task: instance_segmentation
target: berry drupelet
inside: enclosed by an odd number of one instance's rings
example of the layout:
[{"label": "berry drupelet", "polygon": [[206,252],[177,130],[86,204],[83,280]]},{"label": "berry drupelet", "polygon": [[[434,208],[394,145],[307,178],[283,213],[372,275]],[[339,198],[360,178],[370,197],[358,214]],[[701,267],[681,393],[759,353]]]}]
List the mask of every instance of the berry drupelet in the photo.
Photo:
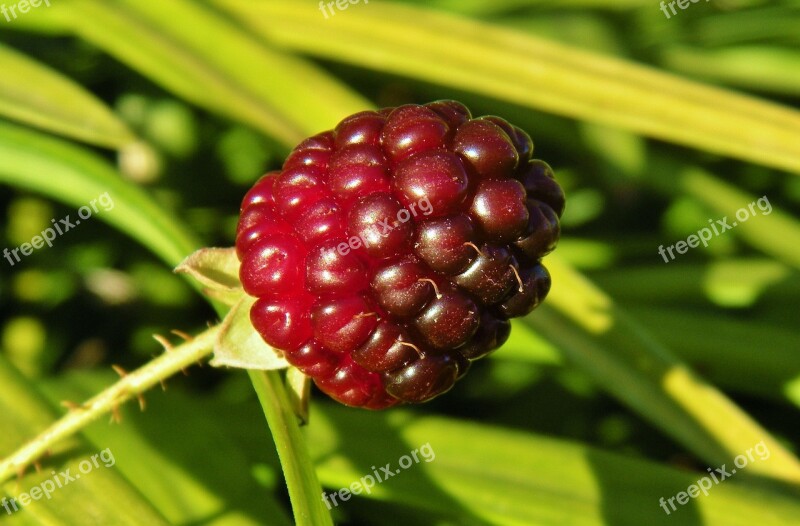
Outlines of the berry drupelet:
[{"label": "berry drupelet", "polygon": [[467,370],[471,361],[486,355],[504,343],[510,332],[509,318],[525,315],[538,306],[550,289],[550,277],[540,259],[554,249],[560,234],[559,220],[564,208],[564,195],[547,163],[531,158],[534,144],[526,133],[498,117],[473,118],[467,108],[455,101],[439,101],[423,105],[410,105],[358,113],[344,119],[332,130],[306,139],[291,152],[281,170],[265,174],[244,197],[236,242],[244,291],[258,299],[251,311],[252,324],[268,344],[284,352],[287,360],[313,379],[320,389],[346,405],[378,410],[400,403],[421,403],[447,391]]}]

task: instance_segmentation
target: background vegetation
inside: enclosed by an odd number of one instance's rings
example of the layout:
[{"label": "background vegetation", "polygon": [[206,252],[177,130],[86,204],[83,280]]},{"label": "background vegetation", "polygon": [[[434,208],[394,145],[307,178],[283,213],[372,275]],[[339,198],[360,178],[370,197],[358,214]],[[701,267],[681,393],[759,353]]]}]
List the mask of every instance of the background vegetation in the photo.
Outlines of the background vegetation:
[{"label": "background vegetation", "polygon": [[[0,458],[11,454],[65,412],[60,400],[82,401],[116,381],[111,363],[133,370],[163,351],[151,336],[177,329],[196,335],[221,316],[172,268],[199,246],[232,246],[240,199],[259,174],[278,166],[292,144],[358,110],[444,98],[461,99],[478,115],[500,114],[531,133],[538,156],[550,162],[568,195],[561,246],[548,260],[555,284],[546,305],[516,324],[509,344],[474,368],[450,393],[424,406],[374,413],[344,408],[316,393],[304,439],[287,442],[298,429],[290,417],[283,432],[275,424],[284,394],[276,376],[194,367],[146,395],[147,411],[130,404],[120,408],[121,426],[102,419],[52,450],[40,473],[2,480],[0,496],[13,497],[102,449],[111,448],[117,462],[10,516],[0,507],[0,524],[180,524],[249,525],[344,524],[788,525],[800,523],[800,426],[800,338],[797,307],[800,296],[800,75],[800,1],[700,1],[667,20],[655,0],[434,0],[361,2],[326,19],[312,0],[54,0],[9,22],[0,19],[0,248],[15,248],[106,191],[116,205],[13,266],[0,259]],[[307,450],[322,486],[331,492],[429,442],[437,460],[420,464],[328,513],[313,476],[289,477],[288,488],[263,412],[268,412],[284,463],[308,469]],[[772,453],[668,516],[657,504],[763,440]],[[666,265],[657,251],[766,195],[774,211],[754,218]]]}]

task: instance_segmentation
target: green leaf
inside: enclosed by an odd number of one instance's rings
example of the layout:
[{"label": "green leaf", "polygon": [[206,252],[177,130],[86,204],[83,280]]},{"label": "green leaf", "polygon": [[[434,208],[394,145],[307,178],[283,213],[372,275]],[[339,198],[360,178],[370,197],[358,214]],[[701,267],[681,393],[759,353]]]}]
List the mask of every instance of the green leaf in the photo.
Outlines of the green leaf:
[{"label": "green leaf", "polygon": [[[674,179],[672,184],[718,212],[721,219],[727,217],[730,231],[744,239],[752,246],[800,270],[800,222],[771,203],[767,194],[759,196],[746,193],[727,183],[699,169],[685,169]],[[698,229],[707,228],[707,224],[698,225]],[[721,230],[720,235],[726,234]]]},{"label": "green leaf", "polygon": [[[661,498],[669,499],[709,474],[704,470],[691,473],[561,440],[438,417],[417,417],[408,411],[375,414],[367,421],[359,414],[338,406],[314,406],[309,431],[322,482],[329,488],[328,503],[334,498],[333,493],[356,484],[369,485],[376,472],[384,478],[387,462],[393,475],[346,501],[334,501],[340,508],[359,507],[358,499],[370,498],[395,503],[446,516],[455,524],[553,525],[614,526],[723,524],[735,526],[791,524],[800,521],[800,502],[793,493],[779,489],[769,490],[746,483],[738,472],[733,479],[712,485],[707,497],[702,494],[667,514],[658,503]],[[743,471],[753,470],[773,454],[761,446]],[[755,441],[734,454],[744,454],[761,441]],[[721,460],[731,467],[733,455]]]},{"label": "green leaf", "polygon": [[97,98],[63,75],[5,46],[0,44],[0,94],[0,115],[65,136],[97,145],[118,148],[134,142],[136,138],[120,120]]},{"label": "green leaf", "polygon": [[186,230],[177,225],[172,215],[159,206],[143,191],[121,178],[117,172],[98,156],[76,146],[14,125],[0,122],[0,182],[40,193],[76,207],[89,205],[90,201],[106,193],[114,206],[94,216],[123,231],[159,256],[174,267],[201,244]]},{"label": "green leaf", "polygon": [[[800,354],[796,352],[800,345],[800,333],[785,327],[776,326],[755,320],[741,320],[734,317],[727,319],[717,314],[680,309],[646,306],[636,306],[637,316],[655,336],[677,348],[683,358],[698,365],[706,376],[730,390],[787,399],[800,407],[800,398],[790,388],[800,380]],[[707,334],[714,334],[714,339],[708,339]]]},{"label": "green leaf", "polygon": [[[120,408],[122,423],[118,426],[109,426],[104,420],[86,428],[83,433],[97,448],[110,447],[116,458],[116,468],[155,506],[168,518],[170,524],[206,524],[214,526],[253,526],[264,524],[267,516],[271,525],[289,525],[290,521],[286,512],[273,495],[283,491],[275,486],[267,491],[251,477],[253,459],[247,454],[274,457],[262,428],[253,425],[253,412],[248,415],[248,427],[252,430],[253,452],[245,452],[230,431],[229,418],[225,415],[225,425],[220,425],[219,411],[208,411],[206,398],[195,392],[187,392],[173,380],[165,392],[157,390],[147,394],[147,409],[143,412],[131,404]],[[116,379],[112,371],[73,371],[43,383],[44,392],[53,404],[62,399],[83,400],[102,390]],[[276,486],[280,484],[279,468],[276,464],[274,473]],[[191,431],[191,439],[187,441],[187,430]]]},{"label": "green leaf", "polygon": [[[0,507],[0,516],[4,525],[48,524],[52,525],[97,524],[136,526],[142,524],[165,525],[170,524],[114,467],[111,461],[94,466],[90,460],[99,450],[87,446],[85,441],[74,438],[56,448],[48,459],[43,459],[41,472],[29,474],[23,478],[0,483],[0,498],[20,498],[22,493],[29,493],[38,486],[55,487],[48,498],[43,494],[23,507],[18,503],[19,511],[13,512],[13,506],[9,505],[10,513]],[[32,385],[25,379],[0,354],[0,412],[3,416],[3,431],[0,435],[0,458],[11,452],[27,439],[48,425],[54,414]],[[56,487],[52,472],[61,473],[67,470],[81,477],[68,481],[57,475],[59,483],[69,482],[62,487]],[[89,471],[84,463],[83,472],[80,464],[88,461],[93,468]]]},{"label": "green leaf", "polygon": [[346,115],[362,108],[368,103],[309,62],[267,48],[212,11],[194,2],[183,0],[162,0],[157,8],[132,0],[71,0],[58,16],[77,34],[176,94],[194,103],[226,116],[248,123],[291,146],[311,133],[332,126]]},{"label": "green leaf", "polygon": [[767,91],[791,96],[800,93],[800,53],[795,49],[782,48],[775,46],[753,46],[707,50],[702,48],[674,45],[666,48],[663,52],[663,60],[666,67],[692,76],[746,88],[756,91]]},{"label": "green leaf", "polygon": [[293,2],[252,2],[248,0],[212,0],[274,44],[318,56],[474,92],[558,114],[620,128],[683,145],[800,173],[800,115],[797,111],[751,97],[693,82],[627,61],[585,51],[485,23],[387,2],[370,4],[368,8],[350,8],[345,15],[326,19],[318,11],[316,4]]},{"label": "green leaf", "polygon": [[730,259],[701,264],[688,262],[668,265],[653,250],[654,265],[642,266],[630,266],[592,273],[592,279],[620,303],[658,304],[671,304],[678,303],[683,306],[706,306],[709,301],[722,306],[751,307],[757,305],[778,305],[787,307],[795,303],[800,292],[800,275],[788,266],[775,260],[763,258]]},{"label": "green leaf", "polygon": [[748,475],[760,475],[796,483],[800,481],[800,462],[761,426],[714,387],[699,377],[618,307],[610,298],[556,256],[550,256],[545,260],[554,284],[545,304],[524,320],[538,332],[556,344],[567,357],[612,394],[709,463],[720,464],[763,439],[772,453],[772,457],[749,470]]},{"label": "green leaf", "polygon": [[283,369],[289,366],[282,353],[266,344],[261,336],[254,328],[250,319],[250,311],[257,299],[245,294],[230,311],[222,322],[221,331],[214,347],[214,357],[210,364],[216,367],[226,367],[243,368],[257,370],[270,370]]}]

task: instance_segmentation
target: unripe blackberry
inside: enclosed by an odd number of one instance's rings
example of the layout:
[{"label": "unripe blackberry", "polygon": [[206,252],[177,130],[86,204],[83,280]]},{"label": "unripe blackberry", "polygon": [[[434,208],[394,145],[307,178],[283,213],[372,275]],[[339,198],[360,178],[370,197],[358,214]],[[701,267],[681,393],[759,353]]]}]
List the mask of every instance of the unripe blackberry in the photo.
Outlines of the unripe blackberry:
[{"label": "unripe blackberry", "polygon": [[531,158],[534,146],[528,134],[496,116],[473,119],[468,109],[456,101],[438,101],[424,105],[409,105],[355,114],[341,121],[334,129],[303,140],[290,154],[280,171],[267,173],[243,199],[236,244],[241,264],[240,276],[245,292],[258,298],[250,313],[253,325],[266,342],[284,353],[288,361],[313,379],[320,389],[344,404],[378,410],[403,402],[424,402],[448,390],[467,370],[471,360],[481,358],[504,343],[510,332],[509,318],[526,315],[543,301],[550,287],[550,278],[540,259],[554,249],[560,235],[559,222],[565,198],[547,163]]}]

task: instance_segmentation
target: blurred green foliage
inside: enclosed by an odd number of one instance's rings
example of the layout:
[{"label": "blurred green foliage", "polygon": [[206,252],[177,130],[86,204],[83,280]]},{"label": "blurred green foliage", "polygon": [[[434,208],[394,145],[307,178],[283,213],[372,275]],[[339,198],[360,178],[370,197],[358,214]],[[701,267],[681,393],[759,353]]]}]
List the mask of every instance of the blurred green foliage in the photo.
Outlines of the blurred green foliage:
[{"label": "blurred green foliage", "polygon": [[[170,0],[162,2],[60,0],[0,26],[0,249],[17,247],[106,190],[115,196],[116,209],[89,220],[12,266],[0,258],[0,457],[12,452],[54,418],[60,399],[83,400],[113,382],[109,364],[135,369],[160,351],[150,336],[178,329],[195,334],[219,317],[171,268],[197,246],[232,246],[240,199],[259,174],[278,167],[292,143],[360,109],[451,97],[465,102],[475,113],[504,115],[533,136],[537,155],[552,164],[568,198],[550,303],[516,325],[507,346],[480,363],[449,394],[421,407],[375,414],[342,408],[316,393],[307,439],[325,491],[334,491],[429,441],[438,460],[417,466],[332,510],[337,524],[750,524],[800,524],[797,411],[800,406],[800,220],[800,1],[720,0],[699,3],[667,20],[653,1],[436,0],[358,4],[326,21],[311,0]],[[153,392],[144,415],[125,406],[122,427],[98,422],[44,463],[60,470],[107,446],[116,453],[117,466],[91,477],[110,488],[105,494],[91,484],[77,484],[10,517],[0,508],[2,524],[196,524],[291,524],[293,512],[279,462],[246,374],[194,367],[186,378],[171,379],[166,393]],[[758,441],[775,439],[774,464],[752,467],[667,516],[658,504]],[[773,209],[666,264],[657,252],[763,196],[768,197]],[[20,493],[14,481],[2,484],[6,496]],[[674,375],[690,365],[699,380]]]}]

